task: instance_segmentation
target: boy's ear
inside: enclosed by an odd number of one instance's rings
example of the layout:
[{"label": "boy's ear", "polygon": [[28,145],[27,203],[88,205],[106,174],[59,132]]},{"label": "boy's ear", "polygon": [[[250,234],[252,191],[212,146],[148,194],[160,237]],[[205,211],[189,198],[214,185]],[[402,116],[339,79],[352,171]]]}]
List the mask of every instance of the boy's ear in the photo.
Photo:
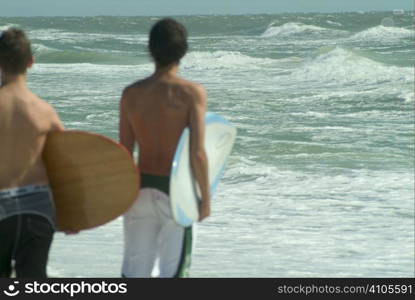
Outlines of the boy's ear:
[{"label": "boy's ear", "polygon": [[31,57],[28,63],[27,68],[31,68],[35,62],[35,60],[34,56],[31,56]]}]

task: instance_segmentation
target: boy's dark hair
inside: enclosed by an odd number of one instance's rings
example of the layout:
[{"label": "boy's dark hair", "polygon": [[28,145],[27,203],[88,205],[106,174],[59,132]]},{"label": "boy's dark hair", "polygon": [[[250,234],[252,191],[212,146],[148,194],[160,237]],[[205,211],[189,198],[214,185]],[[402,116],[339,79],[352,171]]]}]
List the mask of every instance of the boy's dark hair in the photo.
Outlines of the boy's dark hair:
[{"label": "boy's dark hair", "polygon": [[2,73],[17,75],[25,73],[29,63],[32,58],[31,44],[23,30],[18,29],[14,28],[11,28],[5,31],[0,32],[0,69]]},{"label": "boy's dark hair", "polygon": [[186,54],[188,48],[187,39],[187,31],[185,27],[174,19],[166,18],[157,22],[152,28],[150,32],[149,43],[149,50],[155,62],[161,66],[166,66],[175,63],[179,63],[180,59]]}]

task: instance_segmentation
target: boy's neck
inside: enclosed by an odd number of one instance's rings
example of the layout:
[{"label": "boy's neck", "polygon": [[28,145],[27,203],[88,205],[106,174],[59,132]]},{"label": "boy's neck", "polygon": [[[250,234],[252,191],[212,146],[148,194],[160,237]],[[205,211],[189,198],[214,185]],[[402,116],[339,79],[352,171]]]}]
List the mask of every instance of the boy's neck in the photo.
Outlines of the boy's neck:
[{"label": "boy's neck", "polygon": [[25,87],[27,86],[26,74],[21,74],[15,75],[2,73],[0,79],[1,77],[1,86],[12,85],[20,86]]},{"label": "boy's neck", "polygon": [[156,68],[154,73],[153,76],[158,77],[172,77],[177,76],[179,65],[177,64],[173,64],[166,66],[162,66],[156,65]]}]

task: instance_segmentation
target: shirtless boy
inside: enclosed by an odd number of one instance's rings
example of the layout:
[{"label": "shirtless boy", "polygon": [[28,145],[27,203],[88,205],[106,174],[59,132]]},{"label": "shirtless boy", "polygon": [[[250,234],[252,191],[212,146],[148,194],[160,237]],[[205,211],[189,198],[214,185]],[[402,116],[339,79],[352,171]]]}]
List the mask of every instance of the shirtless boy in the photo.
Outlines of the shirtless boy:
[{"label": "shirtless boy", "polygon": [[199,209],[201,221],[210,215],[210,195],[208,181],[207,157],[204,147],[205,126],[204,122],[207,105],[207,98],[205,90],[201,85],[184,79],[178,76],[179,63],[187,50],[187,33],[184,26],[172,19],[163,19],[155,24],[150,32],[149,49],[155,64],[155,72],[149,77],[132,84],[124,90],[120,103],[120,141],[132,154],[136,142],[139,148],[139,165],[141,173],[141,192],[136,202],[124,217],[124,225],[125,247],[122,274],[126,277],[151,277],[155,259],[159,259],[159,277],[180,277],[186,275],[190,262],[191,227],[184,228],[174,222],[172,217],[169,200],[169,178],[173,156],[180,137],[185,127],[190,126],[191,162],[194,175],[201,191],[202,199]]},{"label": "shirtless boy", "polygon": [[46,277],[46,266],[55,226],[55,212],[45,167],[41,156],[47,134],[54,130],[63,130],[63,126],[57,114],[53,108],[30,91],[26,82],[26,70],[33,65],[33,60],[30,43],[23,31],[18,29],[10,29],[0,33],[0,166],[0,277],[10,277],[12,269],[11,263],[14,259],[16,277]]}]

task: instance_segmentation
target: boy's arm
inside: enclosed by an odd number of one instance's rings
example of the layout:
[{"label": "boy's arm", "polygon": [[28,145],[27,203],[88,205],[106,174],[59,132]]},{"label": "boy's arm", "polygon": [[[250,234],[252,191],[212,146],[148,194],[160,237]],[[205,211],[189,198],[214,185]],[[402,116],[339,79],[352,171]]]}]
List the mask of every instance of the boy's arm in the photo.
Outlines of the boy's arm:
[{"label": "boy's arm", "polygon": [[61,131],[65,130],[64,126],[58,114],[55,109],[51,106],[49,106],[50,108],[50,116],[51,124],[50,131]]},{"label": "boy's arm", "polygon": [[126,148],[133,157],[134,145],[134,134],[131,125],[128,120],[127,108],[126,107],[127,101],[126,90],[124,90],[123,94],[120,101],[120,112],[119,133],[119,140],[122,145],[126,147]]},{"label": "boy's arm", "polygon": [[205,136],[205,115],[207,108],[207,98],[206,91],[200,85],[197,89],[196,98],[192,106],[190,116],[190,150],[192,170],[201,191],[202,200],[199,206],[199,221],[201,221],[210,215],[210,191],[208,179],[208,161],[204,146]]}]

